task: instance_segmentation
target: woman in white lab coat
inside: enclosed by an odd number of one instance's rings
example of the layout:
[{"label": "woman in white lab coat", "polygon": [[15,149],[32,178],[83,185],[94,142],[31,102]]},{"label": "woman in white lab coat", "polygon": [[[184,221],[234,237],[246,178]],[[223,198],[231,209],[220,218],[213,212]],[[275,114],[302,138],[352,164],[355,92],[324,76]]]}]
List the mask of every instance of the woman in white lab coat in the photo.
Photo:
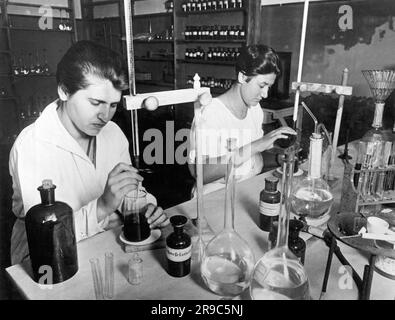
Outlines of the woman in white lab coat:
[{"label": "woman in white lab coat", "polygon": [[[127,78],[122,58],[119,54],[107,48],[89,41],[80,41],[73,45],[62,58],[57,67],[58,99],[47,106],[37,120],[20,133],[10,153],[9,167],[13,182],[12,210],[17,217],[13,230],[11,241],[11,260],[13,265],[28,257],[28,248],[24,222],[25,213],[33,206],[41,202],[37,189],[44,179],[51,179],[56,186],[56,199],[65,202],[73,209],[77,241],[94,235],[118,223],[118,217],[114,213],[120,205],[124,196],[135,188],[143,179],[131,165],[128,141],[118,126],[111,121],[121,97],[121,91],[127,89]],[[151,194],[148,198],[149,205],[146,215],[151,228],[164,227],[169,221],[161,208],[156,206],[156,199]]]},{"label": "woman in white lab coat", "polygon": [[[279,66],[280,64],[279,57],[273,49],[264,45],[253,45],[242,48],[235,65],[237,79],[230,89],[221,95],[213,99],[211,103],[205,106],[202,111],[200,123],[202,151],[205,161],[203,165],[203,172],[204,194],[224,187],[225,183],[224,179],[226,167],[227,138],[236,138],[236,168],[235,173],[238,179],[246,179],[260,173],[264,167],[270,167],[280,165],[275,153],[264,152],[273,147],[273,143],[278,139],[286,138],[290,135],[296,135],[295,131],[289,127],[281,127],[264,135],[262,127],[263,121],[263,112],[259,102],[268,97],[268,91],[275,81],[280,72]],[[196,156],[194,139],[196,127],[194,122],[192,126],[190,142],[189,167],[191,174],[195,177],[195,156]]]}]

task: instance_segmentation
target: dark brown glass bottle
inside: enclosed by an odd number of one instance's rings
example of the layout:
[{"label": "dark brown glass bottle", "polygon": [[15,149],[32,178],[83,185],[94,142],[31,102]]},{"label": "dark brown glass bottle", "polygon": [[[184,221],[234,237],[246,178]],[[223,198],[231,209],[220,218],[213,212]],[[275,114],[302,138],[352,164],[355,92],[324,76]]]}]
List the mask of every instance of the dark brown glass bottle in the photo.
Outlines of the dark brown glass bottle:
[{"label": "dark brown glass bottle", "polygon": [[[306,247],[306,243],[303,239],[299,237],[299,234],[302,229],[304,225],[303,222],[294,218],[289,221],[288,247],[293,254],[300,259],[300,263],[304,264]],[[277,238],[278,226],[278,222],[274,222],[271,230],[269,236],[269,249],[275,248]]]},{"label": "dark brown glass bottle", "polygon": [[289,225],[289,229],[288,246],[291,251],[299,258],[301,263],[304,264],[305,256],[306,245],[305,241],[301,238],[299,236],[299,232],[302,230],[303,226],[303,222],[299,220],[295,219],[291,219]]},{"label": "dark brown glass bottle", "polygon": [[182,215],[175,215],[170,218],[170,221],[175,231],[169,235],[166,239],[166,253],[168,269],[168,274],[174,277],[184,277],[190,273],[191,251],[192,248],[191,243],[191,239],[189,235],[183,232],[183,227],[187,222],[187,218]]},{"label": "dark brown glass bottle", "polygon": [[280,207],[281,193],[277,190],[277,186],[279,179],[275,177],[266,177],[265,180],[265,188],[260,192],[259,211],[259,227],[264,231],[270,232],[272,228],[273,222],[278,220],[278,216]]},{"label": "dark brown glass bottle", "polygon": [[55,201],[55,191],[56,186],[52,184],[52,180],[44,180],[42,186],[38,187],[41,197],[41,203],[30,208],[26,214],[25,222],[30,258],[35,281],[44,284],[53,284],[62,282],[72,277],[78,270],[78,264],[74,222],[74,215],[71,207],[63,202]]}]

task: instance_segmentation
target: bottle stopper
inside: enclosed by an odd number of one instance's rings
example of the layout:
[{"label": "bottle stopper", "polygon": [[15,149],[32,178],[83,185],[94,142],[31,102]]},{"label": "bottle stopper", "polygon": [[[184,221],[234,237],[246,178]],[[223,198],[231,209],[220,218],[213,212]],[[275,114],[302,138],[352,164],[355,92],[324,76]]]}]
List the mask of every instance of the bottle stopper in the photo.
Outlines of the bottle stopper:
[{"label": "bottle stopper", "polygon": [[42,188],[45,189],[49,189],[54,188],[54,187],[53,183],[51,179],[44,179],[42,182]]}]

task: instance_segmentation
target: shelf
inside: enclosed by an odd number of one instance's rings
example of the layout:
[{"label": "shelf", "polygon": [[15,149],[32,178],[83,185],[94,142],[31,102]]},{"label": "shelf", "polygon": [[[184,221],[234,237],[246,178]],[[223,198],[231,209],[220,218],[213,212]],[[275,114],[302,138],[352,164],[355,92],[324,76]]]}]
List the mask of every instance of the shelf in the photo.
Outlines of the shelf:
[{"label": "shelf", "polygon": [[15,80],[15,81],[24,79],[33,78],[53,78],[57,76],[54,74],[47,75],[43,74],[29,74],[27,75],[23,75],[13,76]]},{"label": "shelf", "polygon": [[158,81],[145,80],[147,81],[141,80],[136,80],[136,84],[150,85],[155,86],[160,86],[164,87],[173,88],[174,86],[174,84],[173,83]]},{"label": "shelf", "polygon": [[[136,43],[152,44],[153,43],[173,43],[173,40],[162,40],[158,39],[150,40],[142,40],[134,39],[133,42]],[[127,41],[126,40],[125,36],[123,36],[118,40],[125,41]],[[114,36],[116,36],[115,33]]]},{"label": "shelf", "polygon": [[7,96],[5,97],[0,97],[0,101],[11,100],[15,100],[16,102],[17,98],[18,97],[12,96]]},{"label": "shelf", "polygon": [[[173,40],[167,40],[155,39],[153,40],[148,40],[150,41],[144,40],[134,40],[135,43],[173,43]],[[123,38],[122,40],[124,40]],[[125,40],[126,42],[126,39]]]},{"label": "shelf", "polygon": [[185,43],[244,43],[246,42],[245,38],[244,40],[220,40],[212,39],[208,39],[206,40],[176,40],[176,43],[182,44]]},{"label": "shelf", "polygon": [[59,33],[63,33],[67,34],[70,33],[74,33],[74,31],[73,30],[69,31],[64,31],[57,29],[48,29],[44,30],[40,29],[36,29],[25,27],[9,27],[10,30],[25,31],[31,31],[46,32]]},{"label": "shelf", "polygon": [[[38,4],[26,3],[14,2],[10,2],[8,1],[7,5],[10,6],[21,6],[28,7],[39,8],[43,6],[45,6],[45,4]],[[51,8],[54,9],[69,11],[72,11],[72,9],[68,7],[58,6],[50,5]]]},{"label": "shelf", "polygon": [[167,17],[165,16],[171,17],[173,16],[173,12],[162,12],[158,13],[146,14],[137,15],[133,15],[132,18],[150,18],[163,17]]},{"label": "shelf", "polygon": [[142,57],[135,57],[135,61],[149,61],[166,62],[173,61],[173,58],[158,58],[160,57],[156,58]]},{"label": "shelf", "polygon": [[181,63],[192,64],[204,64],[215,65],[234,66],[236,62],[232,61],[216,61],[198,60],[193,60],[181,59],[177,59],[177,62]]},{"label": "shelf", "polygon": [[180,16],[198,15],[209,14],[225,13],[234,12],[246,12],[246,9],[244,8],[232,8],[230,9],[209,10],[193,11],[186,11],[188,12],[181,11],[177,14]]},{"label": "shelf", "polygon": [[105,1],[98,1],[86,4],[83,4],[83,7],[93,7],[106,5],[115,4],[119,4],[120,2],[120,0],[107,0]]}]

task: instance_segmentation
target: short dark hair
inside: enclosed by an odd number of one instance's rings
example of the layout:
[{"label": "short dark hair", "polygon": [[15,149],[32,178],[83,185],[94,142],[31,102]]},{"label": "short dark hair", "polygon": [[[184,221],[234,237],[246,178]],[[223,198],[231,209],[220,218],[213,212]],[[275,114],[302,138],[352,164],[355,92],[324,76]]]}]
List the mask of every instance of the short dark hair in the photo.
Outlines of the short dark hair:
[{"label": "short dark hair", "polygon": [[71,95],[81,89],[84,89],[88,84],[85,77],[88,74],[93,74],[101,78],[111,81],[114,87],[120,91],[128,89],[127,74],[124,61],[120,54],[107,47],[91,41],[83,40],[77,42],[69,48],[58,64],[57,67],[56,77],[58,86],[61,86],[67,93]]},{"label": "short dark hair", "polygon": [[280,61],[278,56],[276,52],[272,48],[265,45],[253,45],[242,47],[239,55],[236,62],[236,71],[237,75],[240,72],[249,77],[254,76],[261,74],[261,75],[273,73],[276,75],[280,75]]}]

